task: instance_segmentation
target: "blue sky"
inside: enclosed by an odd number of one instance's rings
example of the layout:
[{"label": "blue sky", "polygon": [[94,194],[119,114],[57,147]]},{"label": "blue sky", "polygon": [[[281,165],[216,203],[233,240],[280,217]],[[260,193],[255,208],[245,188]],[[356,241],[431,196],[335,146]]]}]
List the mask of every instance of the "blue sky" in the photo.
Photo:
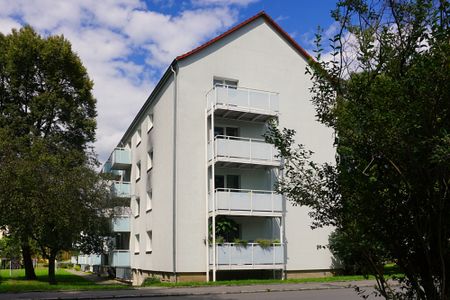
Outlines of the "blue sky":
[{"label": "blue sky", "polygon": [[101,0],[0,0],[0,32],[7,34],[14,28],[19,28],[25,24],[31,24],[41,35],[62,34],[71,41],[74,50],[78,53],[94,82],[94,95],[97,99],[98,123],[96,150],[102,162],[106,159],[125,131],[168,65],[176,56],[186,52],[232,27],[262,10],[266,11],[273,19],[301,45],[310,52],[313,47],[312,42],[318,24],[331,36],[336,29],[336,25],[330,17],[330,10],[335,7],[336,0],[319,0],[315,1],[295,0]]}]

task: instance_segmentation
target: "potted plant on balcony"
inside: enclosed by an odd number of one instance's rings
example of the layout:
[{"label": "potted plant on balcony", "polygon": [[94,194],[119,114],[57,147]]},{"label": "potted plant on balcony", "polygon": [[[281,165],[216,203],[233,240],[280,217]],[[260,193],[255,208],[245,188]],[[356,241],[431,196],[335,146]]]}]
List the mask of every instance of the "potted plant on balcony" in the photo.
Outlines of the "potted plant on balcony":
[{"label": "potted plant on balcony", "polygon": [[262,249],[267,249],[271,247],[272,246],[274,242],[271,240],[263,239],[259,239],[255,241]]},{"label": "potted plant on balcony", "polygon": [[[219,243],[230,242],[237,238],[239,233],[238,224],[233,220],[225,216],[218,216],[215,221],[216,243]],[[209,238],[211,244],[212,242],[212,225],[210,221],[209,226]]]},{"label": "potted plant on balcony", "polygon": [[247,248],[248,244],[248,241],[246,240],[242,240],[238,238],[235,238],[233,241],[234,244],[238,247],[240,247]]}]

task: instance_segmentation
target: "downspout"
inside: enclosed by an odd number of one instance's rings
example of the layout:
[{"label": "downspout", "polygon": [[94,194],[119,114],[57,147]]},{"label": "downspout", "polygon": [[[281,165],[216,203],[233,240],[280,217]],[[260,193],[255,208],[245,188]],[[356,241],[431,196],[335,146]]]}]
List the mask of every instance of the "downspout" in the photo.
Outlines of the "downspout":
[{"label": "downspout", "polygon": [[173,63],[170,68],[174,76],[174,86],[173,97],[174,105],[173,116],[174,120],[173,127],[173,189],[172,193],[173,203],[173,220],[172,224],[173,230],[172,238],[173,248],[172,262],[173,266],[173,277],[176,283],[177,281],[176,254],[177,243],[176,228],[177,207],[176,203],[177,191],[177,159],[176,155],[177,139],[177,73],[173,67]]}]

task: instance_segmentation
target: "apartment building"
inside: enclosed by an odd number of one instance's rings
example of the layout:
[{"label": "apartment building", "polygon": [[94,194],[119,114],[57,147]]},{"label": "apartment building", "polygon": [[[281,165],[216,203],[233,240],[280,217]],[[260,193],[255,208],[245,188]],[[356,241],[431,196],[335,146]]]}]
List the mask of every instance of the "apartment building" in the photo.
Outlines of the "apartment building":
[{"label": "apartment building", "polygon": [[295,206],[272,190],[278,177],[282,175],[282,162],[273,146],[265,142],[263,136],[269,120],[276,118],[281,126],[297,130],[297,141],[315,152],[314,159],[319,162],[333,161],[334,155],[332,132],[315,120],[315,113],[309,92],[311,81],[305,70],[309,55],[265,13],[261,12],[194,50],[175,58],[113,151],[103,170],[115,176],[112,189],[116,196],[129,199],[130,209],[114,222],[115,248],[105,260],[116,270],[116,276],[124,278],[131,276],[134,284],[139,284],[148,276],[158,276],[165,280],[217,280],[222,278],[268,274],[279,277],[320,276],[331,269],[331,253],[316,246],[327,244],[330,228],[311,230],[308,208]]}]

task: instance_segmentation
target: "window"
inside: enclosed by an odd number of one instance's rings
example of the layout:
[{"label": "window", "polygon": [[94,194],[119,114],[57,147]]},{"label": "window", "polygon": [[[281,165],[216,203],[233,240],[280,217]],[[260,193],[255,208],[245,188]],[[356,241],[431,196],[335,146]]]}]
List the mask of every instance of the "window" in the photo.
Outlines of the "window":
[{"label": "window", "polygon": [[147,231],[146,249],[146,251],[147,253],[152,251],[152,231]]},{"label": "window", "polygon": [[138,146],[141,142],[142,141],[141,134],[141,129],[139,128],[136,133],[136,146]]},{"label": "window", "polygon": [[137,217],[139,216],[140,212],[140,199],[141,198],[137,197],[135,199],[135,207],[134,216]]},{"label": "window", "polygon": [[222,127],[216,126],[218,127],[214,127],[214,136],[227,136],[238,137],[239,135],[239,128],[235,127]]},{"label": "window", "polygon": [[152,191],[151,188],[148,192],[147,190],[146,201],[146,210],[147,212],[151,210],[152,208]]},{"label": "window", "polygon": [[153,127],[153,115],[152,113],[148,115],[146,119],[147,128],[147,132],[149,132]]},{"label": "window", "polygon": [[226,79],[214,78],[213,81],[213,85],[216,86],[221,86],[225,87],[232,88],[236,89],[238,84],[238,81],[236,80]]},{"label": "window", "polygon": [[240,189],[240,176],[238,175],[216,175],[215,178],[215,189],[225,189],[223,188],[232,189]]},{"label": "window", "polygon": [[140,252],[140,238],[139,234],[135,234],[134,249],[134,253],[137,254]]},{"label": "window", "polygon": [[130,234],[129,232],[119,232],[115,234],[115,249],[120,250],[129,250],[129,246]]},{"label": "window", "polygon": [[138,181],[140,179],[141,175],[141,163],[139,160],[136,164],[136,174],[135,172],[136,177],[136,181]]},{"label": "window", "polygon": [[147,154],[147,171],[151,170],[153,166],[153,150],[150,150]]}]

